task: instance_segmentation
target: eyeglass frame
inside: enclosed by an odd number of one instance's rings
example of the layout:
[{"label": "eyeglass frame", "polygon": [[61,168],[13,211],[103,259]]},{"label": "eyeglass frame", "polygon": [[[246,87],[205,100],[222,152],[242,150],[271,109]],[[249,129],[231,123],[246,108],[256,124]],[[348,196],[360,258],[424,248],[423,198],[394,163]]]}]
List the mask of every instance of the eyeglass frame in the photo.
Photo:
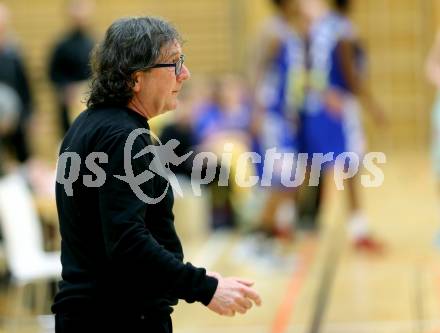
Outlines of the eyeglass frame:
[{"label": "eyeglass frame", "polygon": [[174,67],[175,69],[175,74],[176,76],[180,75],[182,71],[185,58],[185,54],[181,54],[178,61],[175,63],[159,63],[145,68],[146,70],[152,68],[157,68]]}]

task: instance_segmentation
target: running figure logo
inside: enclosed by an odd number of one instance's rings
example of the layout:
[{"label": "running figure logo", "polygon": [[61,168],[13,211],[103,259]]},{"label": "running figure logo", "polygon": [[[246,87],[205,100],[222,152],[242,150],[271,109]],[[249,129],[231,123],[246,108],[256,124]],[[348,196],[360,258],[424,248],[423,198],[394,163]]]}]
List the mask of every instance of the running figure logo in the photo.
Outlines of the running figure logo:
[{"label": "running figure logo", "polygon": [[[115,175],[114,177],[128,183],[135,194],[138,198],[148,204],[155,204],[161,201],[164,197],[170,184],[175,192],[181,196],[183,195],[182,190],[175,174],[171,172],[169,165],[171,164],[175,166],[179,165],[187,159],[194,151],[191,151],[182,156],[177,156],[174,150],[179,144],[179,140],[173,139],[169,140],[164,146],[156,135],[147,129],[143,128],[139,128],[132,131],[128,137],[124,147],[124,166],[125,176]],[[160,176],[168,180],[167,186],[162,194],[156,198],[152,198],[145,194],[139,186],[156,176],[156,175]],[[134,174],[132,166],[132,158],[136,159],[149,153],[153,154],[153,158],[148,169],[136,176]],[[139,153],[132,157],[132,151],[133,145],[137,137],[143,134],[149,135],[157,141],[158,145],[151,144],[142,149]]]}]

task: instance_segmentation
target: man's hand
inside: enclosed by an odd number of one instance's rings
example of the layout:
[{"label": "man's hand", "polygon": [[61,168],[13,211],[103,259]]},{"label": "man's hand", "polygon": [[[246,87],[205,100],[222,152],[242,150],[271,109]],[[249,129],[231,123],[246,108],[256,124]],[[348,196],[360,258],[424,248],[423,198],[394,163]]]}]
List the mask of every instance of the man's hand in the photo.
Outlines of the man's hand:
[{"label": "man's hand", "polygon": [[224,278],[220,274],[213,272],[209,272],[208,275],[217,278],[218,284],[216,291],[208,307],[211,310],[221,315],[230,316],[234,316],[236,312],[244,314],[252,307],[252,300],[256,305],[261,305],[261,299],[257,292],[251,288],[253,282],[244,279],[232,277]]}]

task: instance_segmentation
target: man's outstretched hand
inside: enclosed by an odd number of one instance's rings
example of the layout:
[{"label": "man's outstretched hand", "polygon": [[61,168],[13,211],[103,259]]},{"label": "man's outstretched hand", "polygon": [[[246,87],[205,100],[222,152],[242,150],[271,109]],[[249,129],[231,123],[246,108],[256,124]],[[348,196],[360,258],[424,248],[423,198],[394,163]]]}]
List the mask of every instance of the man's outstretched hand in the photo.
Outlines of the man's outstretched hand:
[{"label": "man's outstretched hand", "polygon": [[211,301],[208,306],[209,309],[221,315],[230,316],[234,316],[236,312],[243,314],[253,306],[252,300],[257,305],[261,305],[261,299],[258,293],[250,287],[255,283],[244,279],[233,277],[224,278],[219,273],[213,272],[208,272],[207,275],[214,277],[218,280],[218,285],[215,293]]}]

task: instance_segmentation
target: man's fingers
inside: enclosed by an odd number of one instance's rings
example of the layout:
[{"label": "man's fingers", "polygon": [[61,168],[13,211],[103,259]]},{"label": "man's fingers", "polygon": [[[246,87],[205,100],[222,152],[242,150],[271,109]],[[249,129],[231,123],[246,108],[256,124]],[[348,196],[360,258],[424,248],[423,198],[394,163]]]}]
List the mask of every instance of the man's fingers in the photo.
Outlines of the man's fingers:
[{"label": "man's fingers", "polygon": [[246,279],[235,277],[232,278],[234,279],[238,282],[246,286],[250,287],[254,285],[254,282]]},{"label": "man's fingers", "polygon": [[261,305],[261,298],[258,293],[254,290],[250,288],[243,288],[243,292],[246,297],[254,301],[256,305]]},{"label": "man's fingers", "polygon": [[227,310],[224,314],[226,316],[233,317],[235,315],[235,311],[231,309]]},{"label": "man's fingers", "polygon": [[245,306],[243,305],[242,304],[240,300],[240,299],[244,298],[241,296],[239,297],[234,299],[233,301],[234,302],[230,304],[228,308],[233,311],[236,312],[238,312],[242,314],[246,313],[247,310]]},{"label": "man's fingers", "polygon": [[[259,306],[261,303],[261,299],[258,293],[251,288],[253,282],[249,280],[240,278],[224,278],[220,276],[218,287],[212,301],[208,306],[211,310],[225,316],[234,316],[236,312],[244,314],[253,306],[253,302]],[[207,275],[214,276],[219,273],[214,272],[207,272]]]},{"label": "man's fingers", "polygon": [[236,307],[235,311],[239,312],[241,314],[245,314],[247,310],[247,309],[241,306],[236,306]]},{"label": "man's fingers", "polygon": [[241,298],[236,301],[236,302],[240,304],[240,306],[241,306],[247,310],[251,308],[252,307],[252,303],[248,298],[244,297]]}]

